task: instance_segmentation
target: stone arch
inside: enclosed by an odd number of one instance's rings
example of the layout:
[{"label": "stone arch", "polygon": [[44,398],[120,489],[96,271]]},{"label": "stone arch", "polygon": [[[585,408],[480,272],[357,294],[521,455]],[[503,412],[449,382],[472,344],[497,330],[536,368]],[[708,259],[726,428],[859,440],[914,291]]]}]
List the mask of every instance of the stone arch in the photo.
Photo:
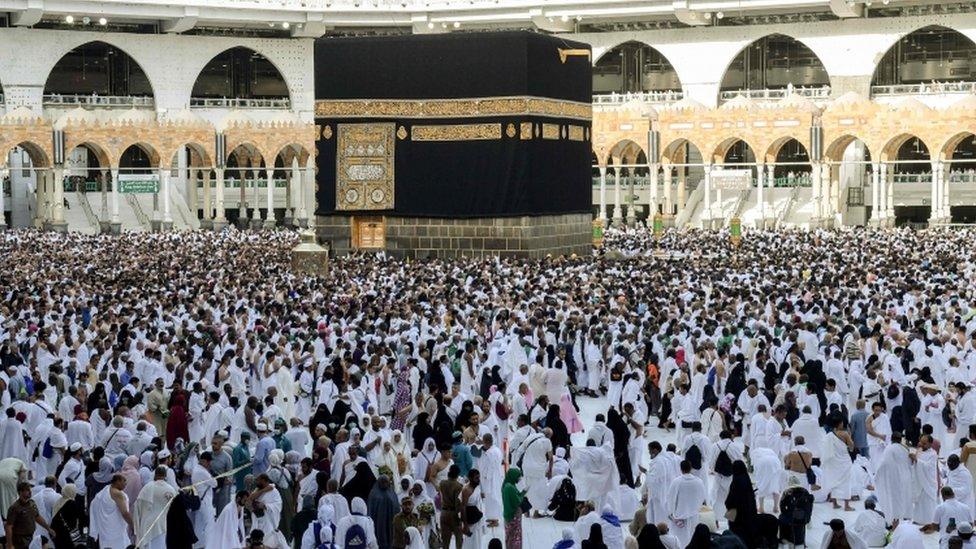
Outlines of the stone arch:
[{"label": "stone arch", "polygon": [[[759,89],[779,89],[786,88],[789,83],[799,87],[805,84],[793,82],[787,78],[793,68],[789,61],[789,55],[794,51],[806,55],[807,63],[801,63],[795,67],[808,73],[809,78],[814,81],[809,85],[830,85],[830,76],[821,58],[816,54],[812,48],[802,41],[788,34],[782,33],[772,33],[760,37],[750,42],[737,52],[727,64],[721,74],[719,91]],[[764,47],[763,54],[767,56],[771,42],[776,48],[785,47],[786,57],[786,64],[783,71],[778,71],[774,65],[771,70],[767,64],[763,69],[758,82],[751,82],[748,74],[744,74],[742,83],[730,79],[730,71],[740,63],[745,67],[749,61],[750,50],[755,47]]]},{"label": "stone arch", "polygon": [[[160,167],[160,155],[156,148],[152,145],[144,141],[133,141],[123,145],[118,148],[118,155],[116,159],[116,167],[120,169],[141,169],[152,170]],[[126,159],[127,154],[140,154],[135,151],[130,153],[130,149],[137,149],[141,152],[140,159],[143,154],[148,166],[123,166],[123,160]]]},{"label": "stone arch", "polygon": [[[907,83],[916,83],[934,81],[945,82],[973,80],[969,75],[976,69],[976,59],[971,56],[968,64],[969,70],[959,70],[960,76],[954,78],[952,68],[953,62],[962,64],[966,57],[959,57],[953,61],[951,48],[948,53],[949,63],[940,58],[940,66],[935,68],[937,75],[927,72],[917,78],[904,79],[897,73],[899,46],[911,48],[915,40],[923,56],[928,52],[922,43],[928,34],[938,34],[940,38],[940,48],[945,48],[946,44],[944,38],[947,34],[950,38],[948,47],[952,47],[952,40],[957,45],[976,52],[976,42],[964,33],[944,25],[926,25],[901,34],[895,35],[893,40],[878,59],[872,74],[871,86]],[[942,49],[941,54],[946,52]]]},{"label": "stone arch", "polygon": [[944,144],[938,149],[938,159],[948,162],[952,161],[953,157],[959,146],[963,144],[968,137],[976,141],[976,131],[963,130],[948,138]]},{"label": "stone arch", "polygon": [[[602,51],[600,57],[593,60],[593,94],[614,93],[666,91],[681,91],[682,84],[676,68],[663,52],[651,45],[639,40],[626,40]],[[637,75],[628,75],[624,67],[632,62],[636,62],[640,69]],[[656,78],[648,78],[649,73],[644,70],[647,66],[660,68],[649,74],[661,74]],[[620,59],[620,70],[618,74],[614,69],[616,59]],[[619,75],[620,83],[615,81]]]},{"label": "stone arch", "polygon": [[801,139],[793,136],[784,136],[775,140],[769,147],[765,155],[765,160],[767,164],[773,163],[774,178],[778,179],[795,174],[803,174],[812,172],[812,166],[808,148]]},{"label": "stone arch", "polygon": [[[285,72],[273,61],[271,57],[249,46],[238,45],[226,49],[213,56],[201,68],[194,79],[191,91],[191,97],[263,98],[277,98],[282,97],[291,99],[291,84],[285,76]],[[246,92],[236,89],[237,83],[232,75],[230,93],[224,93],[206,88],[201,78],[207,75],[208,70],[217,70],[216,66],[225,56],[230,58],[228,62],[233,65],[237,62],[239,56],[248,53],[250,57],[268,65],[274,72],[271,80],[279,80],[283,90],[274,90],[282,93],[256,93],[252,90]]]},{"label": "stone arch", "polygon": [[279,149],[275,155],[276,157],[281,157],[289,166],[291,163],[291,158],[297,158],[301,167],[305,166],[311,154],[309,150],[303,145],[297,142],[293,142],[283,146]]},{"label": "stone arch", "polygon": [[917,140],[930,156],[932,150],[937,150],[930,146],[923,138],[911,133],[901,133],[889,139],[883,147],[880,155],[882,161],[895,161],[901,148],[910,141]]},{"label": "stone arch", "polygon": [[646,154],[641,146],[634,141],[629,139],[624,139],[619,141],[610,148],[606,164],[610,169],[615,164],[619,165],[634,164],[639,153],[644,153],[646,159]]},{"label": "stone arch", "polygon": [[5,151],[0,161],[5,166],[8,161],[10,151],[15,148],[22,148],[28,155],[34,168],[46,168],[51,167],[50,157],[44,147],[31,141],[10,141],[3,146],[2,150]]},{"label": "stone arch", "polygon": [[712,155],[713,163],[718,164],[723,164],[727,163],[726,158],[731,150],[739,143],[743,143],[746,149],[751,152],[754,158],[757,149],[750,141],[743,137],[737,136],[729,136],[720,142],[714,147]]},{"label": "stone arch", "polygon": [[[66,63],[72,53],[81,48],[92,46],[99,48],[104,46],[107,50],[106,56],[122,56],[122,62],[131,62],[135,66],[129,68],[130,75],[145,78],[147,90],[143,90],[140,85],[136,90],[107,89],[108,93],[103,93],[99,95],[121,95],[146,96],[155,98],[155,86],[149,74],[138,60],[124,48],[114,43],[109,39],[86,41],[72,46],[66,51],[60,55],[58,59],[47,72],[44,85],[44,94],[69,94],[74,93],[87,94],[98,90],[84,89],[73,90],[70,86],[63,87],[57,87],[56,83],[51,81],[58,74],[59,67]],[[106,85],[111,86],[108,82]]]},{"label": "stone arch", "polygon": [[702,158],[704,163],[708,161],[702,153],[703,149],[699,144],[688,138],[677,138],[664,147],[661,154],[662,162],[666,160],[670,163],[677,163],[685,153],[681,150],[687,147],[695,149]]},{"label": "stone arch", "polygon": [[866,140],[854,134],[844,134],[834,139],[824,150],[824,155],[825,159],[835,162],[839,162],[843,160],[844,153],[853,142],[861,142],[870,158],[872,154]]},{"label": "stone arch", "polygon": [[211,168],[214,164],[206,147],[198,142],[190,140],[179,144],[164,153],[163,158],[170,158],[169,166],[174,169],[178,164],[178,154],[181,149],[187,148],[189,152],[187,167],[191,167],[195,169],[206,169]]}]

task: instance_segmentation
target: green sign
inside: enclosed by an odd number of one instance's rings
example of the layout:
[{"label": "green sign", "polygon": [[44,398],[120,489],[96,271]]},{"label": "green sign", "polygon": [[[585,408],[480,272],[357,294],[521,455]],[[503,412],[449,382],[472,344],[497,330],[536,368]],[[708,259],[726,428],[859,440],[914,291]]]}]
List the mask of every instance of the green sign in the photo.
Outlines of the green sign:
[{"label": "green sign", "polygon": [[662,216],[658,214],[653,217],[653,233],[655,237],[660,238],[664,231],[664,221]]},{"label": "green sign", "polygon": [[160,188],[158,174],[119,174],[119,191],[122,193],[158,193]]}]

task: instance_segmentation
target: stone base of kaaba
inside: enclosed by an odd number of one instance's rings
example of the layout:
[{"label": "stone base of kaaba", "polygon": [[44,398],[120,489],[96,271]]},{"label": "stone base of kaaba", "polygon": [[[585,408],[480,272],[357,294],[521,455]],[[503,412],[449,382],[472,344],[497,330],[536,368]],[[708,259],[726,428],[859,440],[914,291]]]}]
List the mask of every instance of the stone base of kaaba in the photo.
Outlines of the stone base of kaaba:
[{"label": "stone base of kaaba", "polygon": [[316,216],[316,228],[320,240],[330,243],[330,248],[337,256],[358,250],[383,250],[396,257],[421,258],[449,258],[489,256],[536,258],[590,254],[592,249],[592,215],[588,213],[554,215],[469,218],[433,218],[390,216],[377,216],[363,217],[343,215]]}]

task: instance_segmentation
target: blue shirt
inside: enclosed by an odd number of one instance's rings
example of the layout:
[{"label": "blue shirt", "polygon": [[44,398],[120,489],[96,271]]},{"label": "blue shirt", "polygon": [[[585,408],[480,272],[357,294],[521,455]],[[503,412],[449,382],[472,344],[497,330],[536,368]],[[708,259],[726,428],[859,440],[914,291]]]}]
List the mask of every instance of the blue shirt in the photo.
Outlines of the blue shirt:
[{"label": "blue shirt", "polygon": [[866,421],[869,413],[865,410],[857,410],[851,415],[850,424],[852,439],[856,448],[864,448],[868,447]]},{"label": "blue shirt", "polygon": [[270,436],[265,436],[258,441],[253,458],[253,474],[256,476],[267,472],[269,468],[269,456],[270,452],[277,448],[274,439]]}]

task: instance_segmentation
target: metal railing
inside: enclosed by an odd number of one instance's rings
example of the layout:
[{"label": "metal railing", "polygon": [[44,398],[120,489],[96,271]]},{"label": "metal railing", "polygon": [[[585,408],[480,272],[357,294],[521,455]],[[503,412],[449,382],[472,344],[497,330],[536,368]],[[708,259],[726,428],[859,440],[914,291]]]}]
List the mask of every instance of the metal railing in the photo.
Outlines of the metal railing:
[{"label": "metal railing", "polygon": [[976,172],[952,172],[948,174],[948,179],[950,183],[976,183]]},{"label": "metal railing", "polygon": [[976,93],[976,82],[931,82],[929,83],[906,84],[875,86],[871,86],[871,95],[875,97],[917,95],[934,95],[951,94]]},{"label": "metal railing", "polygon": [[135,196],[132,194],[127,193],[125,196],[126,201],[132,210],[139,223],[147,230],[151,230],[151,224],[150,220],[142,208]]},{"label": "metal railing", "polygon": [[788,197],[785,205],[776,217],[775,226],[779,227],[783,226],[790,215],[797,202],[799,196],[799,192],[802,187],[798,185],[793,187]]},{"label": "metal railing", "polygon": [[908,174],[899,174],[897,173],[892,175],[892,181],[897,184],[907,183],[914,183],[918,184],[925,183],[931,183],[932,179],[932,173]]},{"label": "metal railing", "polygon": [[593,103],[595,106],[606,105],[620,105],[632,102],[651,103],[669,103],[678,101],[684,98],[683,91],[651,91],[649,92],[636,92],[601,94],[597,94],[593,95]]},{"label": "metal railing", "polygon": [[802,175],[800,176],[790,176],[775,178],[773,181],[773,187],[777,188],[800,187],[812,187],[812,178],[808,175]]},{"label": "metal railing", "polygon": [[89,224],[97,232],[101,226],[98,218],[94,212],[88,200],[86,192],[76,192],[77,196],[82,209]]},{"label": "metal railing", "polygon": [[[240,188],[241,184],[241,180],[237,179],[226,178],[224,181],[224,188]],[[274,179],[274,185],[276,189],[287,188],[288,184],[288,179]],[[267,188],[267,182],[265,178],[257,181],[258,188]],[[248,188],[253,188],[254,184],[254,180],[245,180],[246,186]],[[196,183],[197,188],[203,188],[203,182],[198,180]],[[215,183],[211,180],[211,186],[216,187]],[[599,186],[598,180],[595,186]]]},{"label": "metal railing", "polygon": [[211,98],[191,97],[190,102],[190,108],[237,108],[260,109],[289,109],[291,105],[289,98],[276,98],[270,99],[248,98]]},{"label": "metal railing", "polygon": [[151,96],[105,96],[89,94],[44,94],[42,101],[44,106],[88,106],[111,107],[154,107],[154,98]]},{"label": "metal railing", "polygon": [[831,93],[831,89],[828,85],[823,87],[805,87],[783,88],[778,89],[730,90],[720,92],[720,100],[727,101],[735,98],[738,96],[743,96],[750,99],[759,100],[776,100],[783,99],[792,95],[813,99],[826,99],[830,97]]}]

